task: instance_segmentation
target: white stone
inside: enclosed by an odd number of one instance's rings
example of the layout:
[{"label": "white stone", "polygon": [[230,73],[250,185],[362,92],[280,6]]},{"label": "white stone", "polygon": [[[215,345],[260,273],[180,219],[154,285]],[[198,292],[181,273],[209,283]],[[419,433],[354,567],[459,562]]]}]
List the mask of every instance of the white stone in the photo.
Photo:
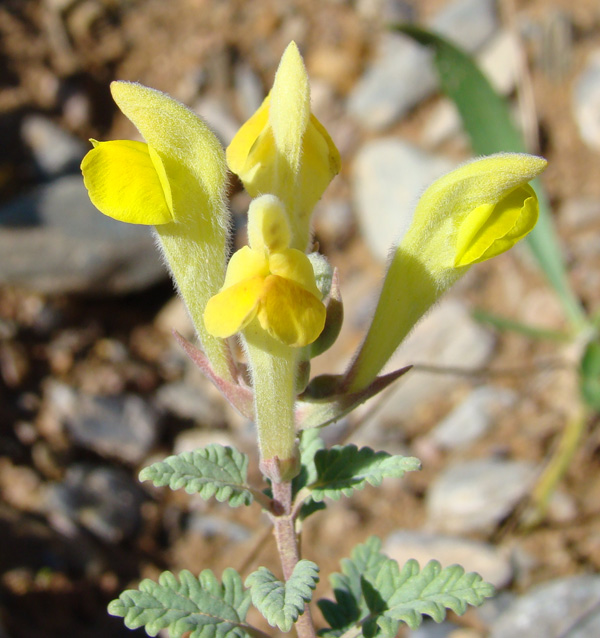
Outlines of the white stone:
[{"label": "white stone", "polygon": [[477,440],[487,432],[494,422],[494,418],[503,410],[508,409],[514,405],[516,398],[515,393],[507,389],[497,388],[490,386],[483,386],[475,389],[439,423],[435,427],[427,437],[438,447],[444,449],[455,449],[465,447]]},{"label": "white stone", "polygon": [[[386,366],[386,370],[394,370],[410,364],[419,364],[442,367],[460,367],[466,369],[479,368],[487,362],[494,348],[495,338],[490,332],[473,320],[467,307],[456,299],[449,298],[442,301],[431,310],[407,338]],[[434,374],[416,370],[412,370],[396,383],[378,413],[378,420],[397,423],[409,418],[417,407],[421,404],[432,401],[449,392],[463,381],[459,376],[447,374]]]},{"label": "white stone", "polygon": [[502,30],[495,35],[487,45],[483,48],[478,57],[478,62],[482,70],[494,88],[503,95],[508,95],[514,90],[519,75],[523,57],[522,48],[517,37],[513,32]]},{"label": "white stone", "polygon": [[473,532],[489,532],[507,515],[520,499],[524,497],[531,488],[536,475],[536,467],[528,462],[490,458],[469,461],[454,465],[446,469],[433,483],[427,495],[426,509],[429,528],[442,532],[457,534]]},{"label": "white stone", "polygon": [[384,138],[366,143],[358,152],[353,167],[353,195],[358,221],[367,243],[373,255],[383,261],[387,258],[393,243],[397,242],[410,224],[414,208],[420,195],[430,183],[438,177],[454,168],[455,164],[446,158],[428,153],[408,143],[396,138]]},{"label": "white stone", "polygon": [[593,149],[600,150],[600,50],[595,50],[590,56],[586,66],[576,82],[574,92],[574,111],[582,140]]},{"label": "white stone", "polygon": [[590,638],[600,635],[600,576],[588,574],[564,578],[540,585],[515,600],[496,620],[491,626],[490,638],[559,638]]},{"label": "white stone", "polygon": [[[396,33],[387,33],[382,39],[375,59],[350,94],[347,106],[348,112],[368,130],[382,130],[395,122],[434,91],[437,85],[437,75],[431,63],[431,51],[404,35]],[[455,42],[469,52],[474,52],[491,38],[497,27],[497,19],[493,0],[457,0],[445,6],[434,18],[429,25],[431,29]]]},{"label": "white stone", "polygon": [[438,560],[443,567],[459,563],[468,572],[477,572],[488,582],[499,588],[506,586],[512,578],[512,569],[509,557],[491,545],[483,542],[465,539],[455,536],[446,535],[423,531],[399,531],[391,534],[386,541],[383,548],[384,553],[398,562],[401,567],[411,558],[417,560],[422,568],[431,560]]},{"label": "white stone", "polygon": [[442,98],[434,107],[428,117],[421,134],[421,138],[423,145],[427,148],[434,148],[438,146],[461,133],[462,129],[462,122],[460,114],[453,101],[448,98]]}]

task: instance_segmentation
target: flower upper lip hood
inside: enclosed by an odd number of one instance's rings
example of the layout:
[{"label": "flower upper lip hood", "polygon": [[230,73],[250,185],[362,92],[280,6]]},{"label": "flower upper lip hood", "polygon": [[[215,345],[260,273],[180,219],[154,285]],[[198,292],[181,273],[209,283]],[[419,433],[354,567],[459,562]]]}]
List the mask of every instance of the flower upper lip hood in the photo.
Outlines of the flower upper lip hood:
[{"label": "flower upper lip hood", "polygon": [[289,248],[290,233],[282,203],[274,196],[264,195],[254,200],[250,206],[248,228],[249,244],[238,251],[231,258],[222,290],[207,302],[204,319],[207,330],[215,336],[226,338],[243,330],[255,320],[272,337],[288,346],[301,347],[312,343],[323,330],[326,313],[315,279],[313,268],[307,256],[299,250]]},{"label": "flower upper lip hood", "polygon": [[292,234],[291,246],[304,251],[310,238],[310,216],[315,205],[334,176],[339,172],[341,160],[338,150],[324,127],[310,111],[310,89],[305,67],[296,44],[292,41],[284,53],[276,74],[272,90],[255,114],[242,126],[227,149],[226,155],[229,168],[239,176],[249,194],[253,197],[268,193],[276,195],[283,203]]},{"label": "flower upper lip hood", "polygon": [[84,158],[81,166],[90,199],[101,212],[120,221],[157,226],[171,222],[185,222],[190,215],[199,216],[210,222],[215,219],[225,226],[228,213],[224,201],[226,170],[224,152],[215,136],[195,113],[163,93],[136,83],[116,81],[111,84],[111,93],[120,109],[136,125],[146,142],[121,140],[105,142],[92,141],[94,147]]},{"label": "flower upper lip hood", "polygon": [[183,297],[205,352],[213,367],[223,378],[234,379],[235,372],[228,346],[205,331],[202,315],[208,299],[218,291],[222,284],[226,265],[229,210],[225,204],[225,190],[227,171],[224,150],[215,136],[201,119],[191,110],[162,92],[131,82],[112,82],[111,91],[117,105],[140,132],[146,142],[128,141],[93,142],[94,147],[83,159],[81,167],[91,201],[102,213],[123,222],[148,225],[153,227],[166,262]]}]

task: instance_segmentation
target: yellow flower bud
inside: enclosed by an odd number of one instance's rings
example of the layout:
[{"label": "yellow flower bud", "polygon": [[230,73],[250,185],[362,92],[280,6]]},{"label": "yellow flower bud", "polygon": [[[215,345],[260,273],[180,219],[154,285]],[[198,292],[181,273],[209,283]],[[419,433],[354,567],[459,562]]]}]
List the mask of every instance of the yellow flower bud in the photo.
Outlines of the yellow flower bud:
[{"label": "yellow flower bud", "polygon": [[310,92],[307,74],[297,46],[292,41],[283,54],[275,79],[272,90],[256,113],[242,126],[227,149],[227,161],[230,169],[239,176],[252,198],[267,193],[276,195],[282,202],[289,217],[290,229],[292,233],[291,246],[305,251],[310,235],[310,216],[315,205],[332,179],[340,171],[340,159],[339,152],[325,129],[310,111]]}]

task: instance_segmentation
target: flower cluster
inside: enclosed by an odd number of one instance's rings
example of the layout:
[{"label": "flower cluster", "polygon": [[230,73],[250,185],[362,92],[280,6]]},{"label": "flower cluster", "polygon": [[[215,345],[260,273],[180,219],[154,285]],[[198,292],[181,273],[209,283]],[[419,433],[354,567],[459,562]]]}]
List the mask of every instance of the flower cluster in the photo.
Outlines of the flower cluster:
[{"label": "flower cluster", "polygon": [[[296,428],[299,424],[298,396],[306,384],[300,382],[299,368],[308,369],[309,348],[322,332],[335,333],[330,323],[341,321],[341,312],[333,312],[334,290],[318,285],[313,264],[320,263],[306,254],[311,245],[311,212],[340,167],[340,156],[328,133],[311,112],[308,76],[298,49],[292,42],[283,54],[271,92],[224,152],[214,135],[196,114],[163,93],[134,83],[116,82],[110,85],[115,102],[138,129],[146,141],[92,141],[93,147],[81,164],[90,199],[102,213],[124,222],[152,226],[200,338],[206,369],[232,402],[247,390],[227,340],[237,334],[241,335],[250,367],[260,451],[274,479],[294,470]],[[358,402],[373,394],[379,372],[418,319],[470,266],[506,251],[534,227],[538,212],[537,197],[528,182],[544,170],[544,159],[522,154],[502,154],[470,162],[433,183],[420,200],[407,233],[395,249],[370,329],[347,371],[328,391],[332,406],[343,406],[345,393]],[[253,200],[248,211],[248,244],[227,261],[229,214],[225,201],[227,168],[238,175]]]}]

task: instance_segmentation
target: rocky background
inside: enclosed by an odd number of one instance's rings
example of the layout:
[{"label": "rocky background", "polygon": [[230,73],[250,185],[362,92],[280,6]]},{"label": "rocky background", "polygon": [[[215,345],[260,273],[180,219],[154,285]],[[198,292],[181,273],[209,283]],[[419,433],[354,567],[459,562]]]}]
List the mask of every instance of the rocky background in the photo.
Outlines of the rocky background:
[{"label": "rocky background", "polygon": [[[124,588],[165,570],[237,567],[244,575],[261,564],[277,567],[268,525],[255,507],[240,511],[136,482],[140,468],[165,456],[214,442],[233,445],[255,457],[252,426],[234,413],[192,367],[169,334],[173,327],[192,339],[189,323],[157,256],[148,230],[114,222],[96,212],[87,197],[78,168],[89,139],[133,138],[136,134],[111,101],[108,86],[112,78],[135,80],[167,92],[193,107],[226,143],[264,98],[285,45],[294,38],[303,52],[312,82],[313,108],[342,152],[343,168],[315,213],[316,240],[340,273],[347,317],[339,343],[314,363],[314,372],[341,372],[367,325],[392,239],[397,236],[420,192],[431,180],[469,156],[469,147],[453,108],[439,93],[427,53],[384,27],[388,22],[411,20],[435,29],[474,53],[497,88],[511,99],[528,139],[550,162],[545,178],[573,285],[589,312],[598,311],[600,296],[600,8],[596,0],[289,0],[4,0],[0,5],[0,621],[0,638],[100,638],[139,635],[106,614],[106,604]],[[424,459],[424,471],[336,503],[310,521],[304,533],[305,556],[322,565],[318,595],[328,594],[327,576],[359,541],[378,533],[391,557],[459,562],[496,584],[500,594],[480,609],[404,634],[417,638],[592,637],[600,634],[600,432],[592,417],[585,438],[541,525],[528,529],[519,525],[518,512],[564,427],[578,409],[576,349],[495,331],[472,320],[472,309],[480,308],[557,331],[566,328],[562,310],[524,246],[474,269],[422,323],[394,359],[395,365],[420,364],[397,388],[324,433],[330,443],[347,440]],[[231,203],[241,243],[247,198],[232,178]]]}]

